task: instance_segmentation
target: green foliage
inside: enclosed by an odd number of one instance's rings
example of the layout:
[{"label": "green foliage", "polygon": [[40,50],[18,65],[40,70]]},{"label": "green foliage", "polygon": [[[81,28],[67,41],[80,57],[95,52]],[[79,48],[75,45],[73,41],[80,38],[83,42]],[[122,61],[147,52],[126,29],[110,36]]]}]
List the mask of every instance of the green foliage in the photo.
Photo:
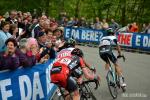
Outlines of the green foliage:
[{"label": "green foliage", "polygon": [[141,23],[150,22],[150,8],[149,3],[150,5],[150,0],[0,0],[0,15],[4,14],[7,11],[9,11],[13,9],[24,11],[28,11],[32,12],[34,10],[32,9],[37,9],[39,13],[45,11],[49,16],[57,18],[59,17],[60,12],[64,11],[67,12],[69,18],[70,17],[75,17],[73,16],[84,17],[92,21],[96,16],[100,17],[100,19],[106,18],[109,19],[113,18],[117,20],[118,22],[124,24],[122,25],[126,25],[127,23],[135,21]]}]

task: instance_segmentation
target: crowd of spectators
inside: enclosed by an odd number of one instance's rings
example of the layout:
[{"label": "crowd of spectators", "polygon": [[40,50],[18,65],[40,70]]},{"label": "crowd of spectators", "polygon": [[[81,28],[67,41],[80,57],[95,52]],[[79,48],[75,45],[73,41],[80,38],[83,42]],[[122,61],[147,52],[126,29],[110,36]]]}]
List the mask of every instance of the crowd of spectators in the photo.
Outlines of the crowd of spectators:
[{"label": "crowd of spectators", "polygon": [[[135,21],[133,23],[121,28],[119,24],[113,19],[111,19],[109,23],[108,23],[106,19],[102,19],[102,22],[97,16],[94,21],[88,23],[84,17],[79,18],[67,17],[66,13],[62,14],[60,20],[57,20],[54,18],[47,17],[46,15],[37,16],[34,14],[29,13],[31,12],[24,12],[13,10],[7,15],[9,16],[0,16],[0,70],[10,69],[13,70],[21,66],[24,67],[31,67],[38,63],[43,63],[47,61],[48,59],[52,59],[55,58],[57,52],[59,47],[63,45],[64,41],[63,32],[64,34],[64,27],[74,27],[74,28],[78,27],[83,28],[102,29],[106,29],[110,27],[117,31],[124,32],[139,32],[139,30],[138,26]],[[142,31],[141,33],[150,33],[150,23],[149,25],[143,24]]]},{"label": "crowd of spectators", "polygon": [[35,65],[35,64],[42,63],[46,62],[49,59],[54,59],[56,55],[56,53],[60,45],[64,44],[63,35],[63,27],[59,27],[58,23],[53,19],[49,18],[45,15],[44,15],[37,17],[33,17],[33,16],[30,12],[26,12],[24,13],[20,11],[12,10],[7,18],[5,17],[1,17],[0,20],[0,70],[10,69],[13,70],[21,66],[24,67],[31,67]]}]

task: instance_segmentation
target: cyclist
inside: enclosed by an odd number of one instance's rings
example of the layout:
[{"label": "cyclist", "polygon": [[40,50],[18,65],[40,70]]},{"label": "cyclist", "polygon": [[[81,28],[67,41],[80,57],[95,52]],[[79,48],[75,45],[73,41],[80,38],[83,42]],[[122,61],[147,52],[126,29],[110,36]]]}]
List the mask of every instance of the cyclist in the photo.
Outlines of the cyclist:
[{"label": "cyclist", "polygon": [[[87,79],[94,80],[92,79],[99,80],[99,76],[94,74],[95,73],[89,72],[91,71],[87,69],[85,62],[85,60],[83,60],[83,54],[81,50],[77,48],[75,48],[75,40],[73,39],[68,39],[68,40],[64,45],[65,48],[60,51],[57,55],[56,61],[55,61],[51,70],[51,79],[52,83],[54,83],[66,89],[68,92],[73,93],[73,100],[80,100],[80,95],[78,90],[78,86],[76,80],[72,77],[76,77],[78,79],[79,83],[82,83],[82,73],[83,71],[83,73]],[[80,70],[75,70],[81,68],[82,71],[82,72]]]},{"label": "cyclist", "polygon": [[112,50],[112,46],[116,46],[117,47],[118,55],[119,56],[123,55],[121,53],[121,49],[117,41],[117,39],[115,35],[115,33],[112,28],[109,28],[105,31],[107,31],[108,36],[101,37],[103,38],[100,40],[99,49],[99,54],[102,60],[104,60],[106,62],[105,67],[105,68],[108,72],[109,68],[110,65],[109,60],[114,64],[116,70],[119,77],[120,83],[121,86],[124,87],[126,86],[126,82],[125,84],[124,79],[122,72],[122,70],[117,61],[117,59],[114,55]]}]

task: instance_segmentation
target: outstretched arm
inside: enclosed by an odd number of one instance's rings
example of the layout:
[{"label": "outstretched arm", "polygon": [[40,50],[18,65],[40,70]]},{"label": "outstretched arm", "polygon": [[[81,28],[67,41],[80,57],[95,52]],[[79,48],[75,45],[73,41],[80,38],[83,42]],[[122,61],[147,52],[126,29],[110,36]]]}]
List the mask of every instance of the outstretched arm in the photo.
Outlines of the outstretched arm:
[{"label": "outstretched arm", "polygon": [[121,55],[121,48],[117,43],[117,47],[118,55]]}]

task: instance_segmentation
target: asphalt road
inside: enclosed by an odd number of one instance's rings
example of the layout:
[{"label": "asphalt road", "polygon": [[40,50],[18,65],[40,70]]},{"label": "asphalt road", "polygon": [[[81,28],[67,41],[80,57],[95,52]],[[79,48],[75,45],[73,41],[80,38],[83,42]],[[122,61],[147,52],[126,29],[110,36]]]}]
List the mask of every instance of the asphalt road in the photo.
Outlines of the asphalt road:
[{"label": "asphalt road", "polygon": [[[120,58],[119,63],[121,66],[122,67],[125,78],[125,80],[127,84],[127,91],[124,93],[123,94],[121,90],[119,90],[118,98],[115,100],[150,100],[150,55],[144,54],[135,53],[127,52],[123,52],[123,53],[127,59],[126,62],[123,62]],[[97,73],[100,74],[102,80],[101,81],[101,85],[98,89],[93,91],[95,96],[97,97],[97,100],[112,100],[112,98],[109,92],[106,81],[105,75],[106,73],[104,67],[104,63],[100,58],[98,52],[98,48],[94,48],[90,47],[79,46],[79,48],[83,50],[85,55],[85,58],[88,62],[90,64],[93,66],[95,66],[97,70]],[[114,51],[116,55],[117,55],[116,51]]]}]

